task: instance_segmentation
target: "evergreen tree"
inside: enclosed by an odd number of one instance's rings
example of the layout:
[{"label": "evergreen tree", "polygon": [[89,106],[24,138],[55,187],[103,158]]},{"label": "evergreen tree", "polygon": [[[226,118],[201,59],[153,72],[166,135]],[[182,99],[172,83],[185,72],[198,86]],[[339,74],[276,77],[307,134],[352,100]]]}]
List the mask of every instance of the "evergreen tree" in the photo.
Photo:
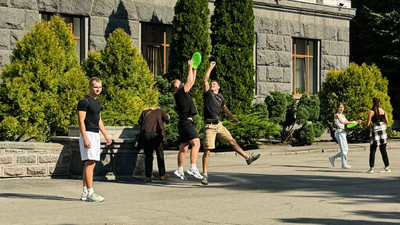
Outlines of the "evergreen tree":
[{"label": "evergreen tree", "polygon": [[216,0],[214,14],[211,18],[211,41],[213,48],[212,53],[215,57],[217,65],[210,78],[217,80],[220,84],[222,92],[226,100],[227,106],[231,109],[233,113],[242,113],[248,110],[252,103],[254,96],[254,77],[255,73],[253,56],[254,40],[254,25],[253,0]]},{"label": "evergreen tree", "polygon": [[172,41],[170,45],[170,54],[167,77],[169,81],[176,79],[180,79],[182,82],[186,82],[188,71],[187,61],[191,59],[193,52],[200,52],[203,60],[197,71],[196,81],[190,92],[194,98],[197,109],[200,114],[203,114],[203,96],[202,78],[209,65],[208,59],[211,49],[209,42],[209,15],[208,0],[178,0],[175,6],[175,15],[173,21],[173,31],[174,33]]},{"label": "evergreen tree", "polygon": [[[355,17],[351,22],[351,60],[359,64],[366,63],[370,65],[374,63],[381,69],[382,73],[389,81],[389,93],[392,105],[400,105],[400,79],[397,78],[400,67],[400,2],[396,0],[377,1],[373,0],[352,0],[352,6],[358,9]],[[400,108],[395,108],[393,112],[395,118],[400,119]]]},{"label": "evergreen tree", "polygon": [[136,125],[141,112],[144,108],[153,106],[157,104],[159,93],[155,86],[154,76],[149,69],[145,60],[137,48],[133,47],[131,37],[121,29],[116,29],[109,37],[105,49],[100,51],[100,53],[90,52],[88,57],[83,64],[83,68],[89,77],[99,77],[102,81],[103,91],[99,98],[102,105],[102,119],[107,126],[131,126]]},{"label": "evergreen tree", "polygon": [[3,81],[0,85],[0,140],[25,140],[33,138],[39,141],[44,141],[55,134],[66,134],[68,126],[77,123],[77,115],[76,106],[78,101],[87,90],[87,78],[81,69],[75,50],[75,43],[68,27],[59,16],[53,16],[49,22],[39,21],[25,35],[17,44],[11,57],[11,63],[3,68],[1,75]]}]

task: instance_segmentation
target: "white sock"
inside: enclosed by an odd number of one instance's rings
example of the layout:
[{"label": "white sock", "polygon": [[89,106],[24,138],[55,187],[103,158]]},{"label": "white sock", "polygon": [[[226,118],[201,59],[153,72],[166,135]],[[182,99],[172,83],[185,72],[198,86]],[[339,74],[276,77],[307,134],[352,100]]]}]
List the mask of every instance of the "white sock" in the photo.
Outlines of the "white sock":
[{"label": "white sock", "polygon": [[94,193],[94,189],[92,188],[88,188],[88,195],[92,195]]},{"label": "white sock", "polygon": [[83,193],[88,194],[88,190],[87,187],[83,187]]},{"label": "white sock", "polygon": [[196,170],[197,169],[197,165],[195,164],[191,164],[191,168],[192,170]]},{"label": "white sock", "polygon": [[207,176],[208,174],[207,173],[203,173],[203,175]]},{"label": "white sock", "polygon": [[178,171],[182,173],[183,173],[183,167],[178,167]]}]

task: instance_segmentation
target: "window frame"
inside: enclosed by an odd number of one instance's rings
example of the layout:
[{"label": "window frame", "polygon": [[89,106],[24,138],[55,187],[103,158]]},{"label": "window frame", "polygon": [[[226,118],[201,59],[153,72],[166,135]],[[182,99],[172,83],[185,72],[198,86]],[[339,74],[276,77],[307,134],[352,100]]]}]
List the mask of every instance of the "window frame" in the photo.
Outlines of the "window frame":
[{"label": "window frame", "polygon": [[[315,93],[311,93],[311,94],[315,94],[320,91],[321,83],[321,65],[320,67],[321,59],[320,61],[321,53],[321,40],[315,39],[311,39],[292,37],[292,64],[293,68],[292,71],[293,77],[292,75],[293,83],[292,87],[293,89],[293,97],[301,97],[303,93],[297,93],[297,76],[296,72],[297,66],[297,59],[305,59],[306,63],[305,80],[304,88],[307,95],[310,95],[310,61],[312,58],[314,66],[313,67],[315,75],[314,76],[316,79],[316,88]],[[296,41],[305,41],[306,50],[305,54],[297,54],[297,50]],[[310,56],[310,42],[312,42],[314,46],[314,52]]]},{"label": "window frame", "polygon": [[[140,49],[143,56],[147,62],[149,68],[154,75],[165,75],[167,71],[169,61],[169,57],[170,49],[168,49],[172,40],[173,34],[173,26],[169,24],[163,24],[147,22],[141,22],[140,35]],[[150,33],[146,33],[143,31],[148,31],[154,29],[154,28],[158,29],[154,33],[160,33],[162,37],[149,37]],[[161,43],[153,40],[160,38]],[[151,57],[151,60],[148,58]]]},{"label": "window frame", "polygon": [[[62,18],[63,18],[70,30],[71,34],[73,35],[73,39],[74,41],[79,40],[79,53],[78,57],[81,63],[87,56],[88,52],[88,46],[89,34],[88,29],[89,21],[89,17],[75,15],[67,14],[58,14]],[[41,20],[49,21],[51,16],[58,15],[56,14],[58,13],[44,12],[39,12]],[[79,30],[80,36],[78,37],[74,35],[74,18],[78,18],[79,20]],[[72,22],[68,22],[65,21],[67,19]]]}]

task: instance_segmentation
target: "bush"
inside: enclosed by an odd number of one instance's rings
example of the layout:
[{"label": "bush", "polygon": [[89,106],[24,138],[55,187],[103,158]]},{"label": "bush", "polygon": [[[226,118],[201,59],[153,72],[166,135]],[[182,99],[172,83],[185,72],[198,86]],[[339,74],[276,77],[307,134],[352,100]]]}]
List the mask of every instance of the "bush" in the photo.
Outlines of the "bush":
[{"label": "bush", "polygon": [[291,94],[286,94],[278,92],[270,92],[271,95],[266,97],[265,102],[268,108],[270,120],[280,124],[281,125],[280,138],[282,143],[285,143],[293,138],[292,143],[297,145],[312,144],[315,138],[321,136],[324,131],[324,127],[319,121],[320,113],[319,115],[320,108],[320,104],[318,96],[314,95],[308,97],[308,95],[304,93],[300,99],[296,101]]},{"label": "bush", "polygon": [[77,122],[77,113],[76,106],[80,98],[86,93],[88,80],[84,73],[80,68],[78,59],[75,53],[75,43],[68,27],[59,16],[53,16],[49,22],[39,21],[25,35],[17,44],[11,57],[11,63],[4,66],[1,75],[3,81],[0,85],[0,140],[27,140],[33,138],[38,141],[47,141],[51,136],[66,134],[68,126]]},{"label": "bush", "polygon": [[83,68],[90,77],[98,77],[102,80],[103,92],[98,98],[102,104],[102,119],[105,125],[112,126],[132,126],[136,124],[143,109],[157,104],[159,93],[155,87],[154,75],[151,73],[145,60],[137,48],[132,46],[132,41],[129,35],[125,33],[122,29],[117,29],[110,34],[105,49],[100,51],[100,53],[90,52],[88,57],[83,64]]},{"label": "bush", "polygon": [[254,52],[254,23],[253,0],[236,1],[228,0],[217,0],[214,5],[215,7],[214,13],[211,19],[211,31],[212,55],[214,55],[217,64],[210,78],[218,81],[221,87],[221,90],[225,97],[226,104],[234,114],[240,114],[249,110],[252,104],[254,96],[254,77],[255,73],[253,56]]},{"label": "bush", "polygon": [[247,114],[242,114],[237,116],[240,122],[236,123],[230,120],[224,120],[223,124],[230,132],[233,138],[240,142],[247,144],[254,144],[261,138],[272,136],[278,134],[280,129],[279,125],[268,121],[268,113],[266,105],[262,103],[257,103],[259,104],[254,104]]},{"label": "bush", "polygon": [[[330,129],[332,137],[334,140],[333,123],[333,118],[337,111],[337,106],[338,102],[342,102],[345,106],[345,110],[344,113],[348,120],[356,120],[361,119],[366,120],[372,107],[372,101],[373,97],[379,97],[381,102],[380,106],[384,109],[387,114],[389,121],[388,126],[389,128],[393,122],[392,117],[392,108],[388,94],[388,83],[387,79],[383,77],[380,71],[375,65],[369,66],[363,64],[360,66],[352,62],[345,70],[336,70],[332,69],[326,76],[321,91],[319,95],[321,103],[321,114],[322,122]],[[348,139],[351,141],[358,141],[369,138],[368,137],[369,130],[364,126],[358,126],[348,131]]]}]

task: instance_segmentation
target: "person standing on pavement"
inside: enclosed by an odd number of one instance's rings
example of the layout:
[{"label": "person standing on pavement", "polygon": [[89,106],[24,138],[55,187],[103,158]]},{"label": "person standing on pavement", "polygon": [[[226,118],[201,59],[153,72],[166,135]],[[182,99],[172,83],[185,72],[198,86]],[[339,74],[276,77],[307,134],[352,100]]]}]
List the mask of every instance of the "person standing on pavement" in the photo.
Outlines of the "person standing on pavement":
[{"label": "person standing on pavement", "polygon": [[175,108],[179,116],[178,129],[180,146],[178,155],[177,159],[178,163],[178,169],[173,173],[177,176],[182,180],[186,180],[186,178],[183,170],[184,160],[190,144],[191,146],[190,159],[191,165],[190,169],[186,171],[188,174],[193,176],[198,179],[203,179],[203,176],[199,172],[197,166],[197,160],[198,154],[200,147],[200,141],[199,136],[197,132],[193,118],[197,113],[191,94],[189,92],[195,82],[197,69],[193,67],[193,61],[189,59],[188,64],[188,69],[189,69],[186,83],[182,83],[181,81],[177,79],[172,82],[171,86],[173,90],[175,103]]},{"label": "person standing on pavement", "polygon": [[100,161],[100,139],[99,130],[103,135],[107,145],[110,145],[112,142],[111,138],[108,136],[101,118],[100,112],[101,110],[100,103],[97,98],[102,90],[102,83],[100,79],[96,77],[92,77],[89,81],[89,94],[87,95],[78,102],[78,118],[80,134],[79,141],[81,159],[84,163],[83,173],[82,177],[83,181],[83,192],[81,195],[81,201],[100,202],[105,198],[94,193],[93,184],[93,173],[96,161]]},{"label": "person standing on pavement", "polygon": [[369,113],[367,121],[367,127],[372,124],[370,131],[370,148],[369,163],[370,169],[366,172],[370,173],[374,173],[373,169],[375,161],[375,154],[378,145],[380,150],[385,167],[379,172],[390,172],[388,155],[386,150],[387,142],[386,125],[388,122],[387,114],[385,112],[380,106],[380,99],[374,96],[373,101],[373,106]]},{"label": "person standing on pavement", "polygon": [[163,144],[163,140],[166,139],[166,134],[164,126],[164,122],[168,123],[171,117],[163,111],[160,107],[156,106],[143,110],[139,119],[138,122],[141,127],[140,130],[140,135],[141,143],[144,147],[145,159],[145,168],[146,182],[152,182],[153,158],[154,160],[153,154],[155,150],[156,153],[160,179],[165,180],[171,176],[165,172],[164,149]]},{"label": "person standing on pavement", "polygon": [[217,137],[221,142],[230,144],[231,147],[245,159],[248,165],[249,165],[260,157],[260,154],[251,154],[250,156],[243,151],[243,150],[237,143],[228,130],[224,127],[219,119],[219,115],[222,109],[226,113],[231,120],[238,123],[238,119],[234,117],[230,111],[225,104],[223,95],[219,93],[220,87],[217,81],[212,81],[210,86],[209,81],[208,81],[212,70],[216,66],[216,62],[212,61],[204,77],[203,84],[204,113],[205,127],[205,131],[204,135],[203,144],[204,151],[202,160],[203,164],[203,178],[201,182],[204,186],[208,184],[208,175],[207,171],[210,154],[210,150],[215,148],[215,141]]},{"label": "person standing on pavement", "polygon": [[337,109],[337,112],[334,117],[334,121],[337,127],[335,134],[336,139],[339,145],[340,150],[341,151],[336,154],[328,158],[332,166],[335,167],[335,159],[341,157],[342,163],[342,168],[345,169],[350,169],[351,167],[347,162],[348,145],[347,140],[347,135],[345,129],[344,129],[346,124],[350,124],[358,122],[356,121],[348,121],[343,113],[344,109],[344,107],[343,103],[339,102]]}]

